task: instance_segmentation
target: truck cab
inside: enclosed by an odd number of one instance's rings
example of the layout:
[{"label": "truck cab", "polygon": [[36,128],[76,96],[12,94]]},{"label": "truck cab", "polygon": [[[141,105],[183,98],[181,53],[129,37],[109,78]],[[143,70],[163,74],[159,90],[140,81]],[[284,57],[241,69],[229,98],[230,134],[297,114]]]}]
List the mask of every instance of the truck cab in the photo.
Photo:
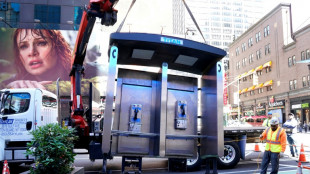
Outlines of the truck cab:
[{"label": "truck cab", "polygon": [[0,161],[6,160],[10,163],[14,163],[18,164],[23,163],[31,163],[33,160],[33,158],[25,155],[27,147],[27,142],[31,141],[32,136],[29,132],[36,129],[40,126],[50,123],[57,123],[58,108],[57,105],[57,99],[56,95],[48,91],[43,90],[34,88],[21,88],[19,89],[5,89],[0,91],[1,96],[0,107]]}]

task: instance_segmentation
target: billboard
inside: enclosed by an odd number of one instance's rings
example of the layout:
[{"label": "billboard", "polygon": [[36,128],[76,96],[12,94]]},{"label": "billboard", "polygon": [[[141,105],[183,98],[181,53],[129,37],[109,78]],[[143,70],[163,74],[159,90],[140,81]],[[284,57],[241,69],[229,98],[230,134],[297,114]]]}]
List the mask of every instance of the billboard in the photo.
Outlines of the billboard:
[{"label": "billboard", "polygon": [[[60,77],[60,94],[63,96],[70,96],[71,84],[69,74],[71,70],[72,54],[77,35],[77,31],[59,30],[27,29],[0,28],[0,89],[9,88],[41,88],[56,93],[56,80]],[[103,96],[105,92],[104,88],[105,88],[108,62],[107,53],[103,53],[102,48],[105,43],[99,43],[102,42],[109,42],[109,39],[98,41],[98,33],[93,32],[88,45],[88,51],[84,63],[85,75],[82,81],[82,92],[85,96],[88,91],[88,85],[91,81],[100,92],[100,95]]]}]

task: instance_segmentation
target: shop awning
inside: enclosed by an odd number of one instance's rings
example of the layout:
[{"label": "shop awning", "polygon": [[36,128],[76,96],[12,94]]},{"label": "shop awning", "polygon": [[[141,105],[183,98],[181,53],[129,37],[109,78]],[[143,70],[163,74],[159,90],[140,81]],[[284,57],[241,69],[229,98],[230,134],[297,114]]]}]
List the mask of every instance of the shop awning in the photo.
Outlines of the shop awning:
[{"label": "shop awning", "polygon": [[239,92],[240,95],[242,90],[237,91]]},{"label": "shop awning", "polygon": [[255,71],[259,71],[263,69],[263,65],[261,65],[257,67],[256,66]]},{"label": "shop awning", "polygon": [[271,86],[273,82],[272,80],[268,80],[270,81],[265,82],[263,86],[266,87],[267,86]]},{"label": "shop awning", "polygon": [[241,78],[246,76],[247,74],[247,72],[246,72],[242,74],[241,73]]},{"label": "shop awning", "polygon": [[264,83],[260,83],[262,84],[256,85],[255,89],[258,89],[263,87]]},{"label": "shop awning", "polygon": [[255,70],[256,69],[253,69],[247,72],[248,75],[252,74]]},{"label": "shop awning", "polygon": [[255,89],[256,85],[254,85],[250,87],[249,86],[248,91],[251,91]]},{"label": "shop awning", "polygon": [[247,92],[248,90],[248,88],[245,88],[241,90],[241,93]]},{"label": "shop awning", "polygon": [[272,65],[272,61],[270,61],[266,63],[263,65],[263,68],[266,68],[271,66]]}]

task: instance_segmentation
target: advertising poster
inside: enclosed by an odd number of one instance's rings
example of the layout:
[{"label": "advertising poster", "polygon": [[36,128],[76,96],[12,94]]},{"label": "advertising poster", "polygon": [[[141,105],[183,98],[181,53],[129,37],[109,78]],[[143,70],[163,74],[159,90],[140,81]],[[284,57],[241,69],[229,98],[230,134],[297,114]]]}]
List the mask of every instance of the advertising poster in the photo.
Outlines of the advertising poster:
[{"label": "advertising poster", "polygon": [[[0,89],[11,88],[38,88],[47,90],[56,94],[56,80],[60,77],[60,96],[70,96],[71,83],[69,74],[71,70],[72,54],[78,31],[58,30],[26,29],[0,28]],[[102,53],[101,42],[108,42],[109,40],[97,42],[98,38],[97,33],[93,32],[89,42],[87,54],[84,62],[85,74],[82,81],[82,95],[88,95],[88,82],[92,82],[96,88],[100,91],[100,95],[104,96],[105,91],[107,70],[108,62],[107,53]]]}]

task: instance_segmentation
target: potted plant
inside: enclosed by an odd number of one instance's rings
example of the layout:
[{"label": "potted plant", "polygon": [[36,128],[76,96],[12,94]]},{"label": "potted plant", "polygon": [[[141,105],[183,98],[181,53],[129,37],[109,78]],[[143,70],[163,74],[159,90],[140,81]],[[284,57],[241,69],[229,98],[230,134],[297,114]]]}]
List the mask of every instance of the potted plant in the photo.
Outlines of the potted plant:
[{"label": "potted plant", "polygon": [[48,124],[30,132],[34,137],[31,142],[27,143],[28,149],[26,153],[35,157],[35,162],[29,171],[33,174],[56,174],[54,173],[61,174],[66,174],[70,173],[73,169],[72,165],[74,161],[75,154],[73,153],[74,141],[78,138],[75,134],[74,129],[63,128],[56,124]]}]

